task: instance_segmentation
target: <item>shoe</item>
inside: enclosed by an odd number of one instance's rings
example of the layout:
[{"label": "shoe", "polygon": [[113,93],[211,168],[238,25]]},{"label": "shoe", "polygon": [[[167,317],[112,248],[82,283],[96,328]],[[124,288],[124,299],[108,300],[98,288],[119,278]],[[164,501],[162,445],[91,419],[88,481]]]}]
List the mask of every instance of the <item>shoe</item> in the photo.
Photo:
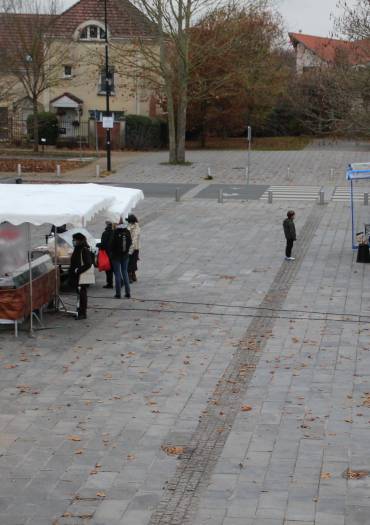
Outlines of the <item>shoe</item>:
[{"label": "shoe", "polygon": [[125,298],[131,298],[131,295],[129,294],[125,294]]},{"label": "shoe", "polygon": [[285,260],[289,261],[293,261],[296,259],[293,257],[285,257]]},{"label": "shoe", "polygon": [[75,316],[75,320],[82,320],[87,319],[87,318],[86,314],[78,314],[76,318]]},{"label": "shoe", "polygon": [[121,295],[117,295],[117,293],[114,297],[114,298],[119,299],[121,299]]},{"label": "shoe", "polygon": [[113,285],[107,284],[103,286],[103,288],[108,289],[113,289]]}]

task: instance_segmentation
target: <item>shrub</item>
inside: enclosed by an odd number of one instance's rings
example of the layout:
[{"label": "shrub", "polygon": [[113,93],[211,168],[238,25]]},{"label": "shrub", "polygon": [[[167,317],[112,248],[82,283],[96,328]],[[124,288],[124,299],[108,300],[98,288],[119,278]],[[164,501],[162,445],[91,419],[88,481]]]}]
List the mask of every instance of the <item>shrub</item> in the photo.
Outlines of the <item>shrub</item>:
[{"label": "shrub", "polygon": [[[41,144],[41,138],[46,139],[46,145],[55,145],[57,140],[58,134],[58,120],[56,114],[51,112],[39,112],[38,115],[39,144]],[[30,139],[33,140],[34,138],[33,127],[34,117],[32,113],[27,120],[27,132]]]},{"label": "shrub", "polygon": [[126,147],[134,149],[158,149],[166,145],[167,141],[167,123],[160,119],[136,115],[126,115]]}]

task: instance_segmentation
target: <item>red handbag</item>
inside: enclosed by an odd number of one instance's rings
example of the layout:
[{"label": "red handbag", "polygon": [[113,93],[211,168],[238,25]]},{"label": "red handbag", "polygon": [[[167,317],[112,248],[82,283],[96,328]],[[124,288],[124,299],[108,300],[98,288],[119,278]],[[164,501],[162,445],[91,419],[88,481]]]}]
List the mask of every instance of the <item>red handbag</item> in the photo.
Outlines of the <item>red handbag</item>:
[{"label": "red handbag", "polygon": [[111,263],[109,257],[107,253],[104,249],[100,249],[98,253],[97,262],[97,264],[99,272],[106,271],[110,271],[111,269]]}]

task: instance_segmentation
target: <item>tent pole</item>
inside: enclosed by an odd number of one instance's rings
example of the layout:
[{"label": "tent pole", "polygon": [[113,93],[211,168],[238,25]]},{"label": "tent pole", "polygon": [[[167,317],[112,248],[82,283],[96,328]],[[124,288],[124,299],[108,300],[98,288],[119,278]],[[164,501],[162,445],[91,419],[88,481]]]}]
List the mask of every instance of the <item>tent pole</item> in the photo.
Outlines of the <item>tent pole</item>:
[{"label": "tent pole", "polygon": [[351,213],[352,231],[352,244],[353,250],[355,246],[354,231],[354,209],[353,190],[353,181],[352,178],[350,182],[351,196]]},{"label": "tent pole", "polygon": [[54,257],[55,277],[55,311],[59,311],[59,304],[58,283],[58,268],[57,247],[57,228],[58,227],[54,226],[54,246],[55,252]]},{"label": "tent pole", "polygon": [[29,287],[30,309],[30,334],[33,335],[33,293],[32,272],[32,267],[31,252],[32,248],[31,243],[31,227],[30,223],[27,223],[28,243],[28,252],[29,274]]}]

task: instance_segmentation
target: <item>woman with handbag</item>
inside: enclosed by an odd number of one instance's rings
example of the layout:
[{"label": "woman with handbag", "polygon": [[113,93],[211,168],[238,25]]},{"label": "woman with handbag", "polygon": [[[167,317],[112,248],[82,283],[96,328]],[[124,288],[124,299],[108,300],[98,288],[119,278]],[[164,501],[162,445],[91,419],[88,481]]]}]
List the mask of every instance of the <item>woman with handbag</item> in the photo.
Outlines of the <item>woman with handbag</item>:
[{"label": "woman with handbag", "polygon": [[74,250],[71,257],[70,276],[71,285],[76,289],[78,298],[78,304],[76,320],[86,319],[87,315],[87,289],[89,284],[94,284],[95,280],[94,267],[92,263],[92,259],[89,247],[87,243],[86,238],[82,233],[77,233],[73,235],[73,240]]}]

